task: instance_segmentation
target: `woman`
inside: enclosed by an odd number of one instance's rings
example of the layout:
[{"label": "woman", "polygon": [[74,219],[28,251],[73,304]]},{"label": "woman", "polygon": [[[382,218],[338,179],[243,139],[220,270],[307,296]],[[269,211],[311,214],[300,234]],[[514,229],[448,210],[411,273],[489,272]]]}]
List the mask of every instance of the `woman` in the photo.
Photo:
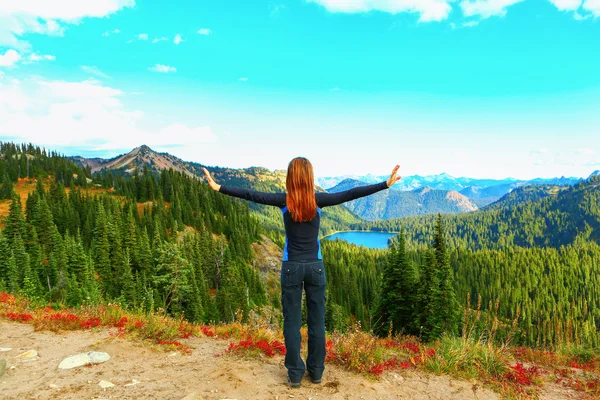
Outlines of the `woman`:
[{"label": "woman", "polygon": [[[281,209],[286,233],[281,272],[282,302],[284,321],[284,334],[286,350],[285,365],[288,370],[288,378],[292,387],[299,387],[306,368],[313,383],[321,383],[325,357],[325,291],[326,277],[318,235],[322,208],[339,204],[375,193],[391,186],[401,178],[396,176],[399,166],[394,167],[391,175],[386,181],[376,184],[353,188],[347,191],[335,193],[315,193],[313,167],[306,158],[296,157],[289,163],[286,180],[286,193],[266,193],[220,185],[214,181],[207,170],[203,169],[209,185],[212,189],[228,195],[267,205],[277,206]],[[306,293],[308,333],[308,356],[305,365],[300,355],[301,333],[301,304],[303,287]]]}]

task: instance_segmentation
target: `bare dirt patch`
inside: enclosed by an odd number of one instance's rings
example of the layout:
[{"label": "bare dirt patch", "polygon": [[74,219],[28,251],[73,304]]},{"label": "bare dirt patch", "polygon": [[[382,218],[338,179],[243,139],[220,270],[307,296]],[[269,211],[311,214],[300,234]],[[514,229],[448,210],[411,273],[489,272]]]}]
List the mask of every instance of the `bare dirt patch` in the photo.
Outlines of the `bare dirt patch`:
[{"label": "bare dirt patch", "polygon": [[[442,376],[435,376],[413,371],[386,372],[378,381],[344,371],[328,364],[322,385],[313,385],[307,377],[300,389],[292,389],[287,386],[286,371],[281,356],[270,359],[244,359],[233,356],[222,356],[229,342],[210,338],[191,338],[187,342],[192,348],[191,355],[157,350],[143,343],[112,337],[108,329],[93,331],[77,331],[60,334],[49,332],[35,332],[31,325],[0,321],[0,347],[13,349],[0,354],[0,358],[7,359],[7,370],[0,380],[0,399],[181,399],[308,399],[498,399],[498,395],[486,389],[474,388],[472,383],[458,381]],[[105,363],[71,370],[59,370],[58,365],[66,357],[89,351],[100,351],[110,353],[111,359]],[[16,356],[30,349],[38,350],[39,359],[32,361],[19,361]],[[112,382],[116,386],[104,390],[98,385],[101,380]]]}]

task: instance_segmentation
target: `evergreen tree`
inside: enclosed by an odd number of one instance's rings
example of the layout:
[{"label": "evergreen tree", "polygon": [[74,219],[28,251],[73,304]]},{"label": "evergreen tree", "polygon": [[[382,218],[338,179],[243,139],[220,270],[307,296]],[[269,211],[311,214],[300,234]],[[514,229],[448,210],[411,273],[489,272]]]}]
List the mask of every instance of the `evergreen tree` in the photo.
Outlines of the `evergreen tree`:
[{"label": "evergreen tree", "polygon": [[123,267],[121,269],[120,279],[121,295],[125,302],[125,304],[133,307],[137,305],[137,301],[136,284],[133,277],[130,262],[129,250],[126,250]]},{"label": "evergreen tree", "polygon": [[0,186],[0,200],[3,199],[11,199],[15,194],[15,192],[13,186],[13,182],[11,181],[9,176],[6,173],[1,175],[0,176],[2,176],[2,182]]},{"label": "evergreen tree", "polygon": [[16,195],[13,195],[11,203],[9,207],[9,213],[6,219],[5,223],[4,234],[7,238],[9,242],[10,246],[14,246],[16,238],[18,237],[22,239],[26,237],[26,222],[23,213],[21,205],[21,201],[20,197]]},{"label": "evergreen tree", "polygon": [[99,203],[97,211],[96,223],[94,231],[94,261],[95,269],[99,276],[103,291],[108,292],[113,284],[113,277],[111,267],[110,251],[111,249],[109,237],[109,227],[106,214],[103,206]]},{"label": "evergreen tree", "polygon": [[442,217],[439,213],[436,224],[433,248],[435,252],[436,267],[439,285],[439,297],[437,300],[438,305],[439,321],[442,331],[451,334],[457,333],[458,319],[458,305],[455,294],[453,284],[453,273],[451,269],[445,242]]},{"label": "evergreen tree", "polygon": [[420,335],[426,341],[433,340],[441,335],[442,331],[441,321],[439,319],[438,309],[440,296],[439,289],[439,279],[436,267],[436,262],[435,255],[431,249],[425,250],[424,261],[421,268],[421,277],[419,287],[419,316],[418,320],[420,324]]}]

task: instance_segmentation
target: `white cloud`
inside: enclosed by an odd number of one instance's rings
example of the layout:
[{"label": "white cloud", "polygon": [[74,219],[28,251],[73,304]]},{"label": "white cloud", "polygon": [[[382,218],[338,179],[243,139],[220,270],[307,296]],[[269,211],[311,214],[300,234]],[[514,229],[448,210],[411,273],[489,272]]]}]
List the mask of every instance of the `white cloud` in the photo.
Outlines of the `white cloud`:
[{"label": "white cloud", "polygon": [[148,70],[161,73],[173,73],[177,71],[176,68],[171,66],[159,64],[155,64],[154,66],[148,68]]},{"label": "white cloud", "polygon": [[142,33],[137,35],[137,39],[140,40],[144,41],[148,40],[148,34],[144,33]]},{"label": "white cloud", "polygon": [[562,11],[573,12],[573,18],[577,20],[584,20],[593,17],[595,18],[600,17],[600,0],[548,0],[557,7],[557,9]]},{"label": "white cloud", "polygon": [[573,11],[578,9],[581,5],[582,4],[582,0],[549,0],[550,2],[556,6],[559,10],[566,11]]},{"label": "white cloud", "polygon": [[102,35],[103,37],[107,37],[111,35],[112,34],[119,34],[122,32],[118,29],[115,29],[111,31],[105,31]]},{"label": "white cloud", "polygon": [[161,37],[159,38],[154,38],[152,41],[152,43],[156,43],[164,41],[166,41],[169,39],[165,37]]},{"label": "white cloud", "polygon": [[333,92],[337,92],[342,90],[338,87],[334,87],[330,89],[329,90],[329,91]]},{"label": "white cloud", "polygon": [[592,13],[593,14],[595,18],[600,17],[600,0],[585,0],[582,6],[583,9],[588,11]]},{"label": "white cloud", "polygon": [[506,15],[506,8],[525,0],[463,0],[460,4],[461,9],[463,10],[463,14],[468,17],[475,16],[481,17],[483,19],[495,16],[502,16]]},{"label": "white cloud", "polygon": [[462,24],[463,27],[473,27],[478,25],[479,23],[479,21],[469,21]]},{"label": "white cloud", "polygon": [[175,39],[174,37],[173,43],[176,45],[178,45],[184,41],[181,36],[180,34],[176,34]]},{"label": "white cloud", "polygon": [[28,58],[28,60],[33,62],[40,61],[44,60],[53,61],[55,60],[55,56],[51,55],[40,55],[35,53],[31,53]]},{"label": "white cloud", "polygon": [[585,20],[591,17],[593,15],[589,14],[583,15],[577,12],[574,12],[573,17],[576,20],[580,21]]},{"label": "white cloud", "polygon": [[94,66],[88,66],[84,65],[80,68],[84,71],[94,76],[106,79],[110,79],[110,77],[100,70],[98,67]]},{"label": "white cloud", "polygon": [[146,116],[142,111],[128,109],[122,101],[124,94],[121,90],[103,85],[99,82],[92,79],[78,82],[36,80],[16,81],[0,85],[0,137],[13,137],[18,141],[31,142],[53,148],[62,147],[77,147],[92,150],[120,150],[131,149],[144,143],[156,148],[170,148],[174,147],[191,148],[202,143],[213,142],[218,139],[208,126],[190,127],[176,121],[171,121],[164,126],[146,130],[140,128]]},{"label": "white cloud", "polygon": [[11,67],[15,65],[21,58],[20,54],[14,50],[12,49],[7,50],[3,56],[0,52],[0,67]]},{"label": "white cloud", "polygon": [[206,28],[202,28],[198,30],[197,33],[201,35],[208,35],[212,34],[212,31],[210,29]]},{"label": "white cloud", "polygon": [[51,35],[62,35],[66,24],[75,24],[86,18],[101,18],[112,14],[126,7],[131,7],[135,6],[135,0],[96,0],[92,1],[72,0],[31,0],[13,1],[0,1],[0,46],[12,47],[18,49],[28,49],[31,45],[20,37],[28,33],[35,33]]},{"label": "white cloud", "polygon": [[239,81],[246,82],[249,80],[247,77],[243,77],[239,78]]},{"label": "white cloud", "polygon": [[419,22],[440,21],[446,19],[451,10],[450,2],[453,0],[307,0],[307,1],[319,4],[325,7],[329,12],[358,13],[373,11],[380,11],[394,14],[406,12],[420,14]]}]

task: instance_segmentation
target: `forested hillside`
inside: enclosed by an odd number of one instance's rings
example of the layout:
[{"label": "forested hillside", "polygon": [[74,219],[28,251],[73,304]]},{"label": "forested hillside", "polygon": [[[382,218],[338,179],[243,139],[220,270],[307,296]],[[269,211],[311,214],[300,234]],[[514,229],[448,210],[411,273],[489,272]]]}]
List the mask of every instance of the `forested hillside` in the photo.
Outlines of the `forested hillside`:
[{"label": "forested hillside", "polygon": [[[211,191],[204,182],[186,173],[164,169],[158,174],[147,167],[129,174],[106,170],[89,178],[90,168],[82,169],[70,160],[54,153],[48,154],[35,146],[19,147],[5,144],[0,161],[0,171],[6,171],[4,188],[9,198],[0,202],[7,210],[0,223],[4,227],[0,233],[0,291],[25,294],[32,299],[76,306],[86,303],[119,302],[125,306],[147,310],[163,309],[173,316],[184,315],[187,320],[207,322],[231,321],[236,318],[247,319],[251,310],[258,312],[280,307],[279,290],[265,289],[266,279],[261,281],[250,244],[260,242],[263,233],[281,240],[281,211],[266,207],[253,213],[246,202]],[[343,254],[329,264],[328,326],[344,328],[348,317],[355,315],[366,327],[377,295],[381,251],[361,251],[345,243],[326,243],[325,247]],[[31,159],[29,178],[19,172],[19,161]],[[274,184],[262,179],[255,185],[259,189],[273,189]],[[31,190],[30,194],[22,193],[26,201],[15,195],[14,186],[21,192]],[[274,229],[261,223],[261,219],[272,222]],[[348,287],[358,288],[356,292],[350,293],[343,291]],[[91,191],[86,186],[104,189]]]},{"label": "forested hillside", "polygon": [[[480,295],[483,309],[496,314],[505,328],[509,329],[512,320],[518,317],[518,329],[514,342],[535,346],[580,343],[595,347],[599,346],[600,297],[597,289],[600,285],[600,179],[594,177],[573,187],[523,187],[508,195],[495,206],[475,213],[444,217],[445,227],[445,240],[450,248],[449,261],[453,271],[455,292],[461,304],[476,304]],[[418,274],[419,266],[426,264],[426,248],[436,235],[434,217],[427,216],[369,223],[365,224],[374,229],[404,229],[407,240],[409,266],[405,268]]]},{"label": "forested hillside", "polygon": [[[32,146],[2,145],[0,164],[3,180],[0,190],[9,199],[0,201],[0,210],[7,210],[0,222],[0,290],[24,294],[36,301],[76,306],[87,303],[117,302],[141,310],[159,310],[194,321],[214,322],[248,318],[252,310],[266,315],[276,324],[280,302],[277,276],[264,277],[259,273],[252,247],[259,246],[264,234],[282,245],[283,228],[278,208],[259,206],[211,191],[205,183],[187,172],[165,169],[157,171],[145,166],[130,173],[105,170],[92,175],[89,167],[83,169],[66,158]],[[397,241],[393,250],[369,250],[338,241],[322,241],[328,280],[326,323],[329,330],[347,330],[353,320],[386,336],[388,328],[433,340],[443,333],[458,334],[461,324],[456,318],[469,300],[473,306],[480,295],[483,311],[499,317],[499,336],[505,334],[518,316],[515,342],[530,345],[555,345],[569,342],[598,347],[600,245],[599,176],[571,187],[526,187],[513,191],[494,206],[473,213],[440,217],[427,216],[372,222],[363,221],[342,206],[326,209],[322,230],[350,228],[405,231],[406,242]],[[258,168],[240,171],[212,168],[220,183],[268,191],[284,191],[282,175]]]}]

